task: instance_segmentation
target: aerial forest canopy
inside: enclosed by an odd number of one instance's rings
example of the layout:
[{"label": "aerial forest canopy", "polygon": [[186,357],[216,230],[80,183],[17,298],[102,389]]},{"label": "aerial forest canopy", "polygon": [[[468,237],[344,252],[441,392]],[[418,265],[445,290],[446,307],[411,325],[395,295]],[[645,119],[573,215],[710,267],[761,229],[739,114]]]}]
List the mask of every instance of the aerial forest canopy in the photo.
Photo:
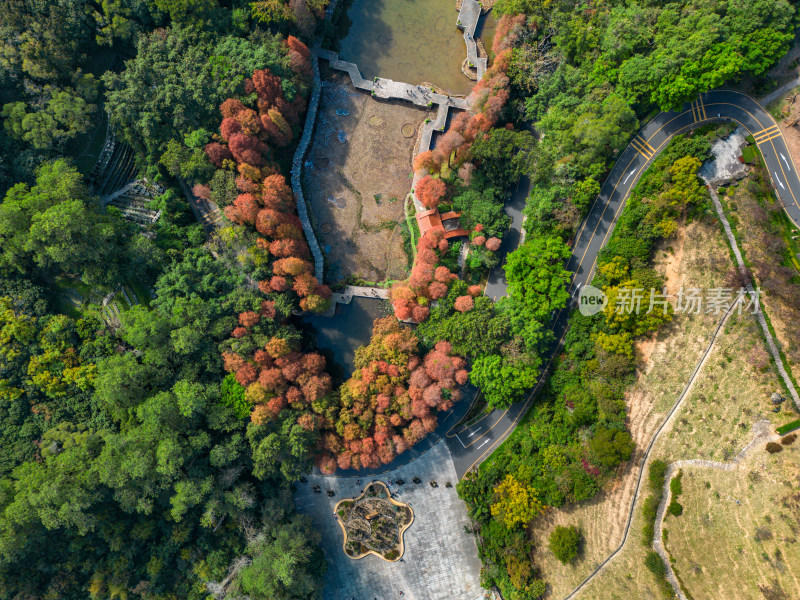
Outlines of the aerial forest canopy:
[{"label": "aerial forest canopy", "polygon": [[[309,521],[295,512],[288,484],[309,468],[315,438],[293,421],[250,431],[225,370],[222,344],[239,325],[238,314],[262,310],[263,294],[249,284],[259,261],[240,263],[233,245],[209,246],[177,184],[180,177],[192,183],[210,180],[217,170],[205,151],[217,136],[223,101],[256,102],[251,78],[256,71],[270,69],[291,122],[285,140],[295,137],[309,87],[308,71],[286,39],[302,33],[290,8],[280,27],[259,26],[249,3],[205,1],[40,2],[5,0],[0,5],[0,110],[0,400],[0,438],[5,449],[0,460],[0,598],[208,598],[210,594],[289,599],[317,597],[325,564]],[[147,228],[130,222],[114,206],[104,206],[86,180],[96,161],[108,128],[133,148],[138,171],[167,190],[151,203],[161,217]],[[236,175],[228,171],[209,185],[222,207],[237,197]],[[140,301],[109,321],[102,296],[121,290]],[[280,440],[283,453],[269,455],[250,446],[266,438]],[[288,316],[301,299],[292,291],[271,313]],[[287,148],[272,158],[275,176],[288,166]],[[314,24],[325,5],[301,11]],[[283,337],[300,340],[291,327]]]},{"label": "aerial forest canopy", "polygon": [[[460,211],[464,240],[447,240],[442,230],[409,240],[409,277],[392,283],[391,314],[375,321],[369,343],[357,350],[352,376],[337,382],[298,313],[323,313],[331,307],[332,290],[319,279],[289,179],[312,88],[310,42],[335,30],[325,19],[326,0],[0,0],[0,535],[0,597],[18,600],[60,598],[308,600],[319,597],[326,565],[310,520],[295,511],[291,486],[311,470],[375,469],[392,462],[438,427],[437,417],[453,408],[468,381],[481,389],[489,408],[504,408],[526,397],[541,375],[545,352],[554,340],[548,325],[568,301],[570,241],[597,195],[613,161],[648,117],[747,75],[757,81],[791,45],[798,22],[797,3],[786,0],[601,1],[498,0],[491,67],[473,90],[474,109],[453,116],[433,149],[415,156],[416,196],[426,209]],[[670,321],[671,315],[624,319],[607,312],[592,323],[577,316],[551,374],[524,423],[501,452],[458,486],[481,533],[484,580],[512,600],[536,599],[545,591],[523,527],[547,508],[591,499],[633,453],[623,396],[634,370],[633,339]],[[662,284],[649,262],[655,242],[673,235],[678,217],[701,210],[706,198],[695,169],[709,156],[708,139],[678,137],[642,178],[598,262],[598,282],[613,288]],[[107,131],[129,150],[137,173],[160,190],[149,206],[159,215],[153,224],[134,224],[89,182],[103,154]],[[525,242],[500,265],[502,238],[511,224],[503,202],[523,176],[532,183],[525,211]],[[219,207],[218,227],[212,236],[197,222],[187,197]],[[488,271],[504,268],[509,293],[497,303],[483,293]],[[574,534],[558,544],[568,560],[576,543]],[[136,290],[116,314],[107,304]]]}]

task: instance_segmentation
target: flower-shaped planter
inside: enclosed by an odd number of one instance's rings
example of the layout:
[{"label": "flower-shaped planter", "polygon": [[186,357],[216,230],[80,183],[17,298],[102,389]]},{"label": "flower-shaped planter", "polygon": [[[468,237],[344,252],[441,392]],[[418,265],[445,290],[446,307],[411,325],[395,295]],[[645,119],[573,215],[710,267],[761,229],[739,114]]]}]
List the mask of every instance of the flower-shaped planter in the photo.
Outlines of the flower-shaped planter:
[{"label": "flower-shaped planter", "polygon": [[413,510],[406,504],[393,500],[387,486],[381,482],[373,482],[368,485],[358,498],[341,500],[334,508],[344,535],[343,550],[349,558],[356,560],[372,554],[391,562],[399,560],[404,553],[403,534],[413,522],[414,518]]}]

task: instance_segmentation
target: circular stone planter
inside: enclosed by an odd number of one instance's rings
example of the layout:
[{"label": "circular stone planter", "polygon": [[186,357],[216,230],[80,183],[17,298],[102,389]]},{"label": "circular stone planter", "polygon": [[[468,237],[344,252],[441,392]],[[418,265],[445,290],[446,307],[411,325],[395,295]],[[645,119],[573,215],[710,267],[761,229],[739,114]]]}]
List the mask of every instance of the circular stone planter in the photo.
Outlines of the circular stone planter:
[{"label": "circular stone planter", "polygon": [[413,124],[409,123],[404,123],[401,128],[401,134],[406,138],[411,138],[415,132],[415,128]]},{"label": "circular stone planter", "polygon": [[404,553],[403,534],[414,521],[414,513],[409,505],[398,502],[391,498],[390,492],[386,485],[381,482],[371,482],[361,495],[353,499],[344,499],[336,504],[334,511],[344,536],[343,551],[350,559],[357,560],[371,554],[389,562],[395,562],[401,559]]},{"label": "circular stone planter", "polygon": [[326,222],[322,224],[320,230],[321,228],[322,233],[327,234],[331,232],[333,228],[331,223],[327,222]]}]

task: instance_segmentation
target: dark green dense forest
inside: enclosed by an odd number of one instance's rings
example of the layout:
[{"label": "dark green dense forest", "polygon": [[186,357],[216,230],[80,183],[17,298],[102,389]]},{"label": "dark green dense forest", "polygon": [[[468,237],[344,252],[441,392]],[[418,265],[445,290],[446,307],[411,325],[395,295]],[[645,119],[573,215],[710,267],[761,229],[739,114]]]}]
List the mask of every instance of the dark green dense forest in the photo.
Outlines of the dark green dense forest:
[{"label": "dark green dense forest", "polygon": [[[287,179],[311,87],[308,43],[333,29],[323,21],[326,0],[0,0],[0,542],[0,599],[318,599],[326,565],[309,520],[295,511],[290,487],[316,464],[325,472],[386,464],[436,428],[435,412],[453,406],[467,377],[484,391],[490,407],[505,407],[524,396],[540,374],[550,315],[566,305],[568,245],[616,156],[647,117],[745,75],[759,79],[794,40],[798,6],[787,0],[598,1],[499,0],[491,69],[476,87],[478,106],[468,118],[455,119],[432,153],[418,156],[414,168],[430,171],[418,193],[435,208],[441,203],[462,212],[471,248],[462,280],[455,276],[458,246],[431,237],[421,240],[410,277],[395,288],[395,315],[419,322],[414,336],[391,320],[377,323],[372,342],[357,353],[358,372],[337,391],[322,357],[291,315],[328,309],[331,292],[315,278]],[[508,600],[534,600],[545,591],[523,527],[544,508],[592,499],[633,451],[622,397],[634,371],[633,338],[656,329],[668,316],[618,321],[610,315],[599,323],[576,317],[549,382],[522,425],[496,456],[458,486],[478,530],[485,586],[497,585]],[[705,136],[678,138],[639,183],[599,263],[598,285],[659,287],[649,263],[653,243],[672,234],[674,221],[703,207],[707,199],[694,173],[710,149]],[[137,173],[162,187],[150,206],[160,217],[146,227],[132,222],[114,205],[103,207],[89,181],[109,130],[132,149]],[[503,210],[504,192],[524,175],[533,182],[526,210],[526,242],[506,259],[509,296],[496,304],[480,292],[509,221]],[[224,208],[224,228],[208,240],[183,191]]]},{"label": "dark green dense forest", "polygon": [[[202,182],[216,171],[203,150],[220,126],[219,105],[228,98],[255,99],[245,82],[258,69],[272,69],[288,97],[307,95],[308,79],[293,71],[286,35],[303,35],[296,18],[266,19],[250,3],[197,0],[124,0],[111,2],[6,0],[0,3],[0,98],[3,124],[0,133],[0,421],[0,597],[20,599],[71,598],[208,598],[211,594],[286,599],[318,597],[325,564],[308,520],[294,512],[288,477],[308,469],[311,440],[287,430],[281,433],[299,458],[297,468],[282,468],[280,458],[262,453],[260,470],[251,445],[271,434],[270,426],[253,433],[236,409],[219,346],[237,325],[237,314],[261,305],[263,299],[232,249],[209,246],[177,184],[176,176]],[[86,182],[109,127],[134,149],[139,172],[168,190],[152,203],[162,216],[145,232],[112,207],[102,209]],[[119,323],[111,327],[99,309],[65,302],[66,289],[109,291],[122,284],[140,300],[119,315]],[[233,177],[214,188],[230,196]]]}]

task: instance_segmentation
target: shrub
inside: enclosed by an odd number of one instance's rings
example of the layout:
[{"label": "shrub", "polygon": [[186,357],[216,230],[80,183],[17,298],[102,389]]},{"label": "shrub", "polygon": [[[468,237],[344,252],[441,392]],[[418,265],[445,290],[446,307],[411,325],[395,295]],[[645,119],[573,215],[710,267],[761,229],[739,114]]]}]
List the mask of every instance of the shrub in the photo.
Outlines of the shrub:
[{"label": "shrub", "polygon": [[771,454],[774,454],[782,451],[783,447],[779,444],[774,442],[769,442],[766,446],[766,451]]},{"label": "shrub", "polygon": [[792,431],[796,429],[800,428],[800,419],[796,419],[798,420],[793,421],[782,426],[777,428],[776,432],[780,435],[783,435]]},{"label": "shrub", "polygon": [[660,578],[664,577],[666,573],[666,568],[659,554],[654,551],[649,551],[645,559],[645,565],[649,571],[650,571],[655,575]]},{"label": "shrub", "polygon": [[573,561],[577,556],[581,537],[580,530],[574,526],[567,527],[557,526],[550,535],[549,540],[549,548],[554,555],[561,563],[566,564]]},{"label": "shrub", "polygon": [[680,472],[677,476],[672,479],[670,483],[670,487],[671,493],[673,497],[679,496],[682,492],[681,476]]},{"label": "shrub", "polygon": [[781,443],[786,446],[790,445],[797,439],[797,435],[795,434],[791,434],[782,438]]},{"label": "shrub", "polygon": [[683,507],[680,503],[673,499],[669,504],[667,509],[668,513],[674,516],[678,516],[682,515],[683,511]]},{"label": "shrub", "polygon": [[649,467],[648,478],[650,489],[654,492],[658,493],[659,497],[660,497],[665,475],[668,467],[667,463],[661,460],[654,460]]}]

